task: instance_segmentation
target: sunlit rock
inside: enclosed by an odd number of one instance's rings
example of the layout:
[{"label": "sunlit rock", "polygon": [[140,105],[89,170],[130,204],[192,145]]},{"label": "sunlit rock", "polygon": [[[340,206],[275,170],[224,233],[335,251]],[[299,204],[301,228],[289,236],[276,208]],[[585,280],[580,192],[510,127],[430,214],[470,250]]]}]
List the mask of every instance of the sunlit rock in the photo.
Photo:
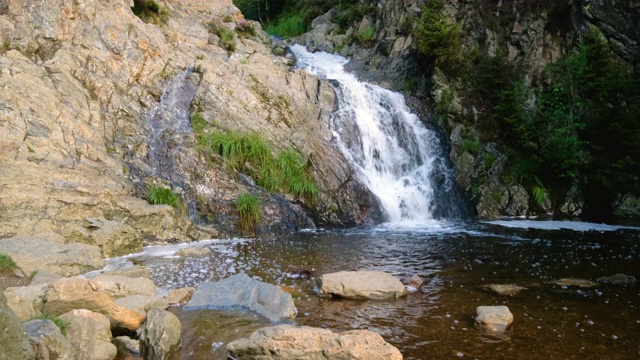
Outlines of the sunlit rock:
[{"label": "sunlit rock", "polygon": [[514,317],[507,306],[480,306],[476,308],[475,322],[481,329],[498,332],[503,332],[513,323]]},{"label": "sunlit rock", "polygon": [[497,295],[506,296],[512,296],[518,293],[523,290],[527,290],[527,288],[513,284],[487,284],[479,287],[486,291],[493,293]]},{"label": "sunlit rock", "polygon": [[343,272],[331,273],[322,275],[317,281],[318,289],[321,294],[326,294],[345,298],[364,299],[374,299],[378,300],[387,299],[392,299],[406,295],[407,291],[404,285],[396,278],[393,275],[379,271],[341,271]]},{"label": "sunlit rock", "polygon": [[560,279],[554,280],[547,282],[550,284],[560,286],[574,287],[587,288],[595,287],[601,285],[597,282],[594,282],[586,279],[576,278],[562,278]]}]

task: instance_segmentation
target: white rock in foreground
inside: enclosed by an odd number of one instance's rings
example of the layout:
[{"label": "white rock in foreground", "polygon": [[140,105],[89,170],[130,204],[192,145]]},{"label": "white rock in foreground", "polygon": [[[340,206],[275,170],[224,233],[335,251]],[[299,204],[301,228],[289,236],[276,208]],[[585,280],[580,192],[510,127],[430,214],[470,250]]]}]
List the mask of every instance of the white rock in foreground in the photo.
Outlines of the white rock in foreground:
[{"label": "white rock in foreground", "polygon": [[492,331],[499,332],[503,332],[513,323],[514,317],[507,306],[479,306],[476,310],[477,313],[475,321],[481,328]]},{"label": "white rock in foreground", "polygon": [[256,331],[248,338],[239,339],[228,344],[229,357],[237,360],[250,359],[273,360],[312,360],[316,359],[333,360],[349,359],[358,360],[399,360],[403,358],[399,350],[385,341],[379,334],[366,330],[355,330],[338,333],[334,333],[327,329],[307,327],[295,327],[287,324],[263,328]]},{"label": "white rock in foreground", "polygon": [[325,274],[320,277],[317,282],[318,288],[321,294],[327,294],[346,298],[363,299],[372,299],[379,300],[396,298],[407,294],[406,289],[402,282],[390,274],[379,271],[343,271],[341,272]]}]

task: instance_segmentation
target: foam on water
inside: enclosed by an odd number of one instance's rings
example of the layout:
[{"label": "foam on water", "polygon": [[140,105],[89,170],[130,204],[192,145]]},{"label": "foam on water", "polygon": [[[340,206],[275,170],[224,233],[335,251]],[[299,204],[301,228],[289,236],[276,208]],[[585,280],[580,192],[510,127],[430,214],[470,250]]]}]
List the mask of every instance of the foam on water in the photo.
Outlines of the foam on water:
[{"label": "foam on water", "polygon": [[585,222],[569,221],[548,221],[526,220],[498,220],[494,221],[488,221],[484,223],[513,228],[528,228],[544,230],[570,230],[582,232],[589,231],[617,231],[625,229],[639,230],[640,228],[636,227],[622,226],[603,224]]}]

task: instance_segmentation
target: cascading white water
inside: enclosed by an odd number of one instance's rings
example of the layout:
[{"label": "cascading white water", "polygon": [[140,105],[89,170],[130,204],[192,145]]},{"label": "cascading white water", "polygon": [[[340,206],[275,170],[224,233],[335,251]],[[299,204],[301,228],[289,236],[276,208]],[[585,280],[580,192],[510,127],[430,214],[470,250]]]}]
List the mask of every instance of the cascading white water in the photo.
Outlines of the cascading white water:
[{"label": "cascading white water", "polygon": [[[339,108],[332,116],[332,128],[339,147],[357,171],[361,181],[379,198],[390,223],[409,223],[424,224],[435,218],[436,196],[433,179],[442,175],[444,161],[440,155],[440,142],[436,134],[425,127],[418,117],[410,112],[402,95],[358,80],[354,75],[346,72],[343,66],[349,61],[343,57],[323,52],[310,53],[302,45],[294,45],[290,47],[297,59],[297,67],[323,79],[333,80],[339,102]],[[452,188],[449,180],[442,187]]]}]

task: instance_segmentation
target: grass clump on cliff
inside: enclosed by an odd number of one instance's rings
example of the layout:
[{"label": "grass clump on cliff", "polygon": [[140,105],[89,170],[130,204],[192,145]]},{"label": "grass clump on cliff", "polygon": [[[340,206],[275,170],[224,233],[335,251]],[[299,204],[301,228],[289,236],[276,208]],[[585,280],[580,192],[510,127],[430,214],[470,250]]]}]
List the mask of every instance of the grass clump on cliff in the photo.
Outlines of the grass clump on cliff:
[{"label": "grass clump on cliff", "polygon": [[170,15],[169,11],[152,0],[134,0],[134,5],[132,8],[133,13],[146,23],[151,23],[159,25],[164,24],[169,19]]},{"label": "grass clump on cliff", "polygon": [[239,216],[238,227],[245,234],[254,234],[256,225],[257,225],[261,218],[260,206],[260,202],[257,196],[253,194],[241,194],[235,201],[235,205]]},{"label": "grass clump on cliff", "polygon": [[[248,175],[260,186],[270,192],[285,193],[313,202],[320,191],[308,171],[310,163],[304,160],[298,152],[292,149],[286,149],[274,155],[272,148],[258,133],[245,134],[233,132],[227,133],[214,132],[207,134],[202,132],[197,136],[201,147],[206,148],[219,155],[224,159],[228,167]],[[195,123],[199,124],[199,118],[195,117]]]},{"label": "grass clump on cliff", "polygon": [[13,269],[17,268],[17,264],[14,261],[9,255],[2,253],[0,253],[0,272],[4,272],[13,270]]},{"label": "grass clump on cliff", "polygon": [[160,187],[150,187],[147,193],[146,200],[151,204],[165,204],[171,206],[177,210],[181,211],[183,208],[183,203],[179,195],[175,194],[170,188]]},{"label": "grass clump on cliff", "polygon": [[216,21],[212,21],[207,24],[207,28],[210,33],[214,34],[219,37],[218,45],[229,52],[229,53],[233,53],[236,49],[236,42],[234,32],[224,25]]}]

